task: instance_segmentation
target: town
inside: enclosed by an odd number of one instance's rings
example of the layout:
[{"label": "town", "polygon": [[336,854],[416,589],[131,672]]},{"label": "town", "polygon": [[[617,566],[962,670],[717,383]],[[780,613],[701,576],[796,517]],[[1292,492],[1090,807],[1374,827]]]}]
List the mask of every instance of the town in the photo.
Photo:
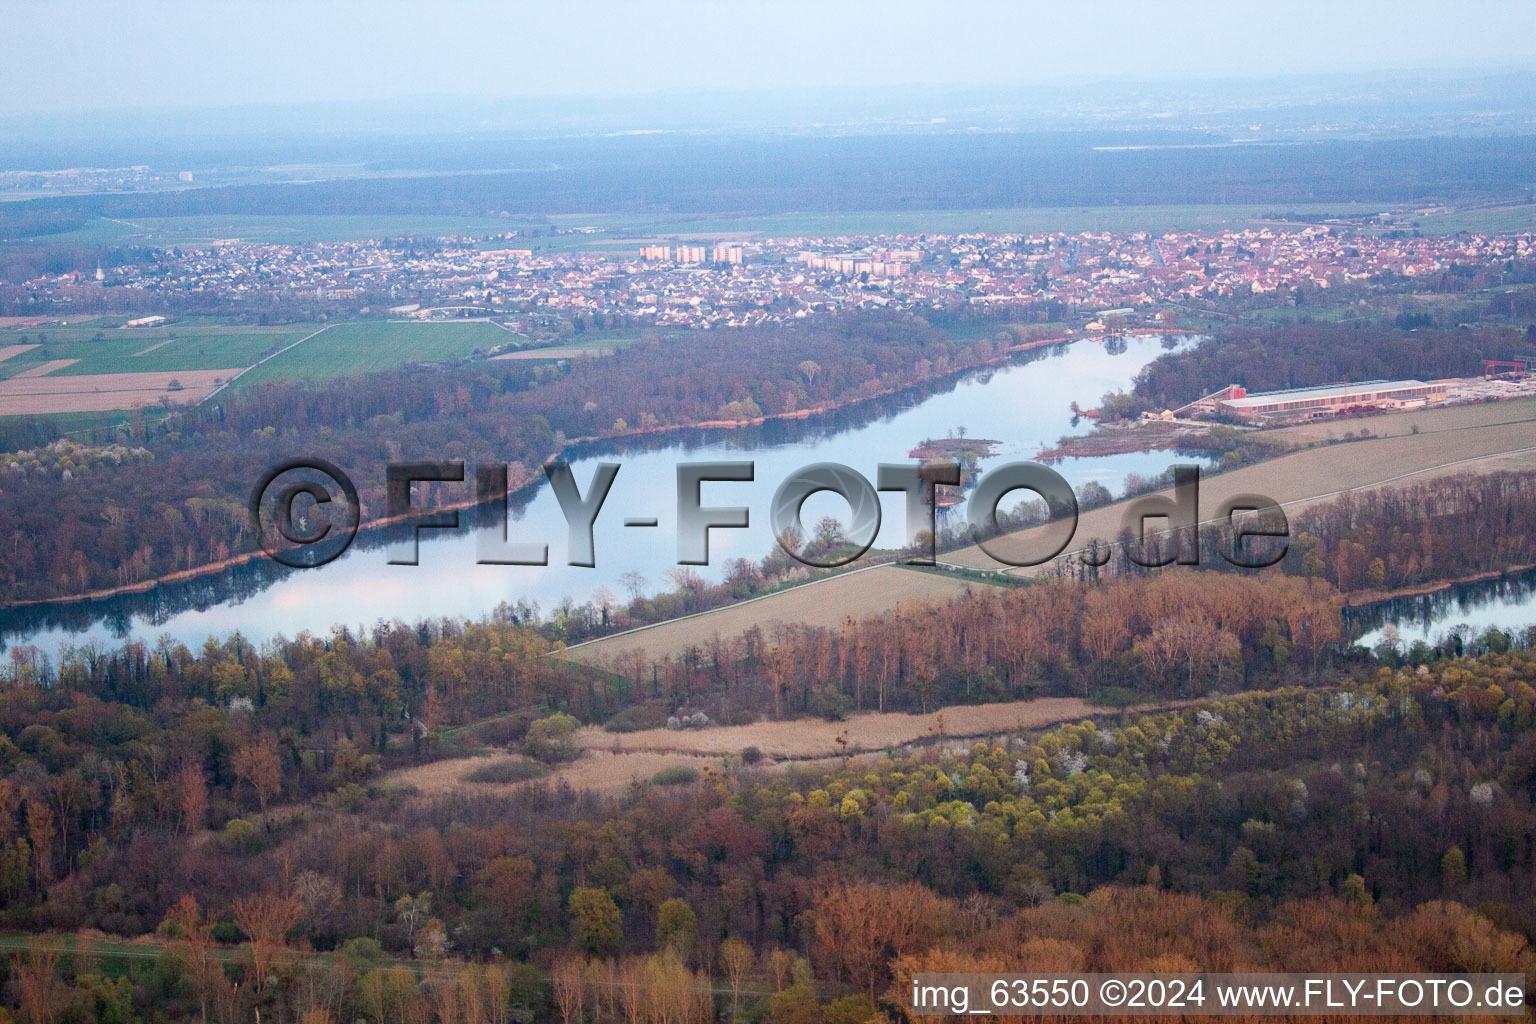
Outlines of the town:
[{"label": "town", "polygon": [[382,314],[394,319],[497,318],[532,336],[561,324],[703,328],[781,323],[825,312],[876,309],[919,311],[1041,306],[1118,313],[1221,299],[1270,298],[1361,282],[1442,293],[1469,289],[1474,273],[1536,257],[1536,236],[1529,234],[1385,235],[1326,225],[1292,225],[1212,232],[899,235],[776,238],[704,244],[648,242],[628,251],[534,247],[549,237],[525,238],[515,231],[493,238],[268,244],[229,240],[194,248],[161,248],[147,261],[43,277],[0,287],[0,312],[14,316],[105,310],[162,313],[203,310],[256,317],[275,293],[301,297],[330,315]]}]

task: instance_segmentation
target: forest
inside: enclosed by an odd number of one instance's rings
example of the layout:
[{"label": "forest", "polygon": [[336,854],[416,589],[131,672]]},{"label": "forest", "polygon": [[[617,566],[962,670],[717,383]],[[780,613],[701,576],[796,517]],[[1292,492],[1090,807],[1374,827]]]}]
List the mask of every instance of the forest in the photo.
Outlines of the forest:
[{"label": "forest", "polygon": [[1474,329],[1417,328],[1357,321],[1353,324],[1308,323],[1279,327],[1247,327],[1219,332],[1186,351],[1166,354],[1142,369],[1130,393],[1106,395],[1102,410],[1110,417],[1132,417],[1142,411],[1174,408],[1234,382],[1254,393],[1348,381],[1387,379],[1433,379],[1481,374],[1483,360],[1536,356],[1536,328],[1518,331],[1511,328],[1481,327]]},{"label": "forest", "polygon": [[[790,211],[986,210],[996,208],[1200,204],[1394,203],[1525,197],[1536,173],[1536,141],[1529,136],[1441,137],[1418,139],[1335,139],[1286,145],[1187,146],[1196,133],[1067,130],[849,134],[751,138],[658,134],[493,141],[466,173],[420,174],[421,164],[396,166],[418,172],[303,183],[261,184],[140,193],[48,197],[6,203],[0,210],[0,242],[68,230],[85,217],[148,218],[224,214],[327,215],[438,214],[473,216],[607,212],[746,215]],[[419,143],[436,171],[463,171],[449,139],[431,145]],[[535,173],[505,170],[517,166],[541,168]]]},{"label": "forest", "polygon": [[[209,812],[184,793],[162,820],[134,820],[159,781],[189,770],[124,760],[163,740],[66,698],[11,750],[0,879],[8,927],[105,933],[61,951],[40,941],[8,965],[8,991],[27,1019],[160,1020],[201,1011],[220,1022],[270,1016],[295,1021],[802,1021],[823,1024],[901,1019],[901,980],[914,971],[1028,964],[1040,970],[1327,970],[1390,963],[1403,970],[1530,970],[1533,766],[1536,762],[1536,653],[1519,649],[1396,669],[1361,664],[1327,671],[1311,685],[1250,692],[1155,715],[1105,715],[1040,733],[846,758],[835,768],[767,769],[727,756],[694,784],[642,786],[616,802],[543,786],[424,799],[367,779],[367,765],[333,764],[334,795],[280,814],[265,756],[234,745],[235,801],[243,815],[210,832],[186,814]],[[122,742],[88,754],[97,786],[122,773],[116,794],[64,785],[47,772],[89,729]],[[145,959],[114,958],[116,936],[150,935]],[[23,685],[7,690],[9,710],[58,697]],[[206,727],[253,717],[207,705],[195,717]]]},{"label": "forest", "polygon": [[[1328,582],[1359,600],[1377,599],[1386,594],[1536,566],[1536,539],[1528,525],[1536,521],[1536,472],[1504,471],[1485,474],[1467,474],[1373,490],[1347,493],[1288,515],[1285,547],[1274,567],[1290,575]],[[1148,538],[1145,550],[1139,550],[1123,532],[1105,567],[1098,569],[1062,564],[1060,574],[1083,577],[1145,574],[1147,569],[1129,556],[1135,550],[1143,562],[1191,551],[1196,543],[1186,528]],[[1209,523],[1200,528],[1201,565],[1210,570],[1246,575],[1252,572],[1208,553],[1234,550],[1231,524]]]}]

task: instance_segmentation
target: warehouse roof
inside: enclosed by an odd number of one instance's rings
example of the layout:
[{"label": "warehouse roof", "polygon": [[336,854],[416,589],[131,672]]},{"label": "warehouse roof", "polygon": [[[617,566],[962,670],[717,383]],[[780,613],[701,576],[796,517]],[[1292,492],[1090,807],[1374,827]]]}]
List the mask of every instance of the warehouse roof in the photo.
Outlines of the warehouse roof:
[{"label": "warehouse roof", "polygon": [[1247,395],[1243,398],[1223,400],[1222,405],[1235,408],[1247,408],[1270,405],[1281,402],[1334,397],[1347,395],[1365,397],[1382,393],[1430,386],[1420,380],[1377,380],[1355,383],[1335,384]]}]

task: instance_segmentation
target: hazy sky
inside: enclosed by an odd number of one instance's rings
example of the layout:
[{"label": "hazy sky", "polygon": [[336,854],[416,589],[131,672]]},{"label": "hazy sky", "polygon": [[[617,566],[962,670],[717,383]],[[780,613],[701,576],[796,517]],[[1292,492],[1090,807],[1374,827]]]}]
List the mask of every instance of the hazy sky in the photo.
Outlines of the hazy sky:
[{"label": "hazy sky", "polygon": [[1055,78],[1172,77],[1536,64],[1536,4],[1526,0],[1441,0],[1244,2],[1055,0],[1049,3],[879,0],[871,3],[599,0],[550,0],[540,3],[439,1],[328,3],[318,0],[7,0],[0,8],[0,113],[17,114],[143,106],[221,106],[246,103],[384,99],[397,96],[621,94],[686,89],[1013,83]]}]

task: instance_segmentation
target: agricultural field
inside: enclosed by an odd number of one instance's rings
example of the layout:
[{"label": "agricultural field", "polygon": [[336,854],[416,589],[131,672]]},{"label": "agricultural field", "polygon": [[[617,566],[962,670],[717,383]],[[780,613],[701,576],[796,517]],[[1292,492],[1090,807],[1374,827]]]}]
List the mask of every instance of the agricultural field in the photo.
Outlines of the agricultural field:
[{"label": "agricultural field", "polygon": [[[756,217],[620,215],[580,215],[552,216],[549,221],[563,227],[596,226],[613,235],[632,234],[634,244],[671,239],[698,240],[727,237],[738,239],[852,235],[1064,232],[1105,231],[1165,231],[1275,226],[1266,218],[1280,210],[1274,205],[1165,205],[1159,206],[1047,207],[953,210],[856,211],[829,213],[791,213]],[[1288,204],[1283,211],[1301,213],[1339,213],[1339,205]],[[593,235],[594,247],[613,248]]]},{"label": "agricultural field", "polygon": [[378,321],[340,323],[326,328],[301,344],[251,369],[239,378],[239,387],[281,378],[298,381],[327,379],[393,368],[411,362],[444,362],[464,358],[486,349],[516,341],[520,337],[488,321],[407,323]]},{"label": "agricultural field", "polygon": [[1536,231],[1536,203],[1500,206],[1486,206],[1467,209],[1453,209],[1446,212],[1413,217],[1410,224],[1396,222],[1373,229],[1379,232],[1410,227],[1425,234],[1453,234],[1462,232],[1481,233],[1529,232]]},{"label": "agricultural field", "polygon": [[648,331],[636,328],[616,330],[596,330],[574,334],[557,343],[538,347],[526,347],[503,353],[492,358],[522,360],[543,360],[564,359],[608,355],[634,344]]},{"label": "agricultural field", "polygon": [[565,345],[515,350],[492,357],[497,360],[550,360],[591,358],[613,354],[614,348],[595,346],[588,347]]},{"label": "agricultural field", "polygon": [[332,216],[322,215],[247,215],[243,214],[127,219],[98,218],[71,232],[38,236],[51,245],[129,244],[155,246],[204,246],[231,239],[260,244],[296,244],[333,241],[352,241],[406,236],[437,237],[452,235],[484,236],[515,229],[519,224],[502,219],[411,215]]},{"label": "agricultural field", "polygon": [[759,598],[571,647],[566,656],[590,665],[610,665],[630,651],[638,651],[650,661],[704,642],[716,633],[723,638],[735,637],[754,627],[767,628],[773,621],[790,621],[831,628],[838,626],[846,615],[876,614],[904,601],[953,598],[972,584],[954,578],[886,565],[842,574]]},{"label": "agricultural field", "polygon": [[58,374],[17,375],[0,382],[0,415],[39,415],[107,411],[161,403],[184,404],[200,400],[238,372],[238,367],[206,370],[76,375]]},{"label": "agricultural field", "polygon": [[1263,431],[1259,437],[1289,446],[1353,439],[1365,434],[1380,438],[1497,426],[1507,424],[1536,422],[1536,398],[1447,406],[1431,410],[1418,410],[1354,419],[1336,419]]},{"label": "agricultural field", "polygon": [[[405,323],[375,321],[341,323],[322,328],[307,324],[272,327],[232,326],[193,320],[149,329],[122,328],[120,316],[64,327],[0,330],[0,416],[109,410],[145,404],[145,389],[167,394],[176,404],[200,398],[216,385],[237,376],[240,385],[275,379],[320,380],[390,368],[409,362],[452,361],[521,338],[486,321]],[[167,392],[163,382],[175,378],[183,387]],[[49,395],[58,396],[58,406],[49,406]]]},{"label": "agricultural field", "polygon": [[[355,241],[391,237],[442,237],[454,235],[486,239],[482,248],[524,247],[539,251],[620,251],[654,241],[850,235],[1136,231],[1162,232],[1181,230],[1286,226],[1269,218],[1276,212],[1307,214],[1371,214],[1389,209],[1389,203],[1355,209],[1345,204],[1208,205],[1047,207],[950,210],[855,211],[831,213],[791,213],[751,217],[632,214],[561,214],[539,220],[419,215],[217,215],[124,219],[98,218],[73,231],[39,237],[50,245],[207,246],[229,241],[269,244]],[[1427,234],[1536,231],[1535,204],[1485,207],[1403,218],[1367,229],[1372,231],[1417,230]],[[508,231],[544,228],[597,229],[573,235],[496,237]]]},{"label": "agricultural field", "polygon": [[30,372],[45,364],[70,360],[70,364],[51,371],[48,376],[67,376],[155,372],[178,372],[236,369],[252,365],[268,353],[282,348],[313,330],[302,326],[266,327],[228,326],[196,322],[146,329],[111,327],[112,321],[103,320],[96,324],[0,332],[0,341],[8,350],[24,343],[34,346],[0,361],[0,380]]}]

